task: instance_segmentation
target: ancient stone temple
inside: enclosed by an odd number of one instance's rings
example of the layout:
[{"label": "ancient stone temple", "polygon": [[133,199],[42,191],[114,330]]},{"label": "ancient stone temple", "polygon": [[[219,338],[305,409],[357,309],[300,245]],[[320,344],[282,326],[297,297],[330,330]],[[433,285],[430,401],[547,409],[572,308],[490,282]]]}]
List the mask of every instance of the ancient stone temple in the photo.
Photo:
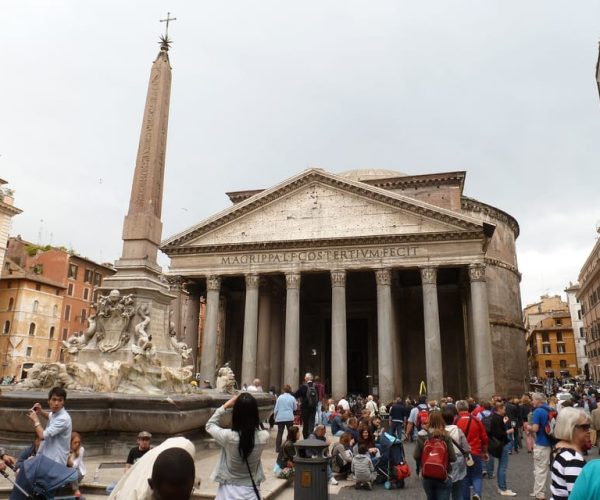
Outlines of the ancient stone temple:
[{"label": "ancient stone temple", "polygon": [[[465,171],[413,176],[384,170],[360,170],[335,174],[319,169],[309,169],[268,189],[228,193],[234,205],[163,242],[161,249],[171,257],[170,273],[189,284],[191,316],[196,318],[200,300],[205,300],[206,313],[201,339],[200,369],[203,377],[214,383],[215,369],[227,360],[245,384],[258,376],[266,387],[297,386],[306,370],[320,375],[335,398],[348,393],[377,393],[385,402],[400,394],[416,395],[423,380],[431,397],[503,394],[518,394],[525,389],[526,363],[515,241],[520,231],[515,219],[501,210],[463,195]],[[187,332],[186,338],[197,336],[197,331]],[[188,328],[197,328],[197,322],[188,324]]]}]

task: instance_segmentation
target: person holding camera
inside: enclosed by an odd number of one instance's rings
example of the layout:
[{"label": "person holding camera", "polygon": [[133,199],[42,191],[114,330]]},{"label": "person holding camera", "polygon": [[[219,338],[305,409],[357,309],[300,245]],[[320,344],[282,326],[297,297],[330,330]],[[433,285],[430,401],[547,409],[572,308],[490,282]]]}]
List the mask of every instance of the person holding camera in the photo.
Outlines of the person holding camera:
[{"label": "person holding camera", "polygon": [[[70,416],[64,407],[67,395],[65,389],[61,387],[54,387],[49,391],[48,398],[48,405],[51,411],[49,412],[44,411],[40,403],[35,403],[27,415],[29,419],[33,422],[35,431],[37,436],[42,442],[37,453],[47,457],[61,464],[66,465],[71,449],[71,442],[72,422]],[[40,421],[40,416],[48,420],[48,424],[44,430]]]},{"label": "person holding camera", "polygon": [[10,468],[15,466],[15,461],[14,457],[11,456],[6,453],[4,448],[0,447],[0,472],[3,472],[6,468],[7,464]]}]

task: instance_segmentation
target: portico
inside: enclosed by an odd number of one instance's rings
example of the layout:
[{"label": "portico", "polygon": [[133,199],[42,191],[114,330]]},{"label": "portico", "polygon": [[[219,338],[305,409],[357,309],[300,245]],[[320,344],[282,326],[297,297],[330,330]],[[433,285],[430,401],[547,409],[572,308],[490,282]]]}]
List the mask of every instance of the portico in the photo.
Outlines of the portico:
[{"label": "portico", "polygon": [[[438,398],[444,394],[489,396],[496,390],[486,277],[487,253],[496,225],[471,216],[358,181],[312,168],[269,190],[236,195],[241,199],[233,207],[164,242],[161,248],[172,258],[171,273],[184,278],[206,297],[206,313],[199,366],[203,378],[214,382],[216,367],[229,360],[242,385],[259,376],[265,388],[289,383],[295,388],[307,370],[320,375],[334,399],[351,392],[375,392],[385,402],[400,394],[416,395],[421,381],[426,383],[429,397]],[[220,354],[216,345],[225,345]]]}]

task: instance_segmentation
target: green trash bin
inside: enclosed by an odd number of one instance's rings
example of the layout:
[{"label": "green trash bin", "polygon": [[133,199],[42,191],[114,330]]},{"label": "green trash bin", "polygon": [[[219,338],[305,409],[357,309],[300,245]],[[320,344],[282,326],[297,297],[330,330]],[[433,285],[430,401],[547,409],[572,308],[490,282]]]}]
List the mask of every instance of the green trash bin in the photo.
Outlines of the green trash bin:
[{"label": "green trash bin", "polygon": [[328,498],[328,486],[327,469],[329,461],[328,450],[328,444],[324,441],[316,439],[306,439],[295,443],[296,454],[294,458],[295,466],[294,500],[324,500]]}]

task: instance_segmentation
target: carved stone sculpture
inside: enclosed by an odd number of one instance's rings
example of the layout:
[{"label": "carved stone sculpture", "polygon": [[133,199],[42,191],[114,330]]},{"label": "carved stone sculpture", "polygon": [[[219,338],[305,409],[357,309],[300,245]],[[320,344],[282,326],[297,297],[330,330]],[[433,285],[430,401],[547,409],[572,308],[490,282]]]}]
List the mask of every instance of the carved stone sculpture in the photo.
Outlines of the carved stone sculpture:
[{"label": "carved stone sculpture", "polygon": [[234,393],[236,384],[235,377],[233,370],[229,367],[229,361],[224,366],[219,369],[217,373],[216,390],[223,393],[232,394]]},{"label": "carved stone sculpture", "polygon": [[156,350],[153,345],[152,340],[152,335],[147,334],[146,329],[151,321],[148,304],[144,303],[137,308],[137,313],[143,319],[134,327],[134,342],[131,347],[134,355],[134,361],[139,362],[144,358],[153,365],[158,365],[157,360],[153,359],[156,357]]},{"label": "carved stone sculpture", "polygon": [[[179,353],[182,359],[182,365],[190,356],[192,349],[188,347],[186,343],[182,341],[178,341],[174,322],[170,319],[169,326],[169,333],[170,341],[171,345],[175,351]],[[170,318],[173,314],[173,311],[170,311]]]}]

